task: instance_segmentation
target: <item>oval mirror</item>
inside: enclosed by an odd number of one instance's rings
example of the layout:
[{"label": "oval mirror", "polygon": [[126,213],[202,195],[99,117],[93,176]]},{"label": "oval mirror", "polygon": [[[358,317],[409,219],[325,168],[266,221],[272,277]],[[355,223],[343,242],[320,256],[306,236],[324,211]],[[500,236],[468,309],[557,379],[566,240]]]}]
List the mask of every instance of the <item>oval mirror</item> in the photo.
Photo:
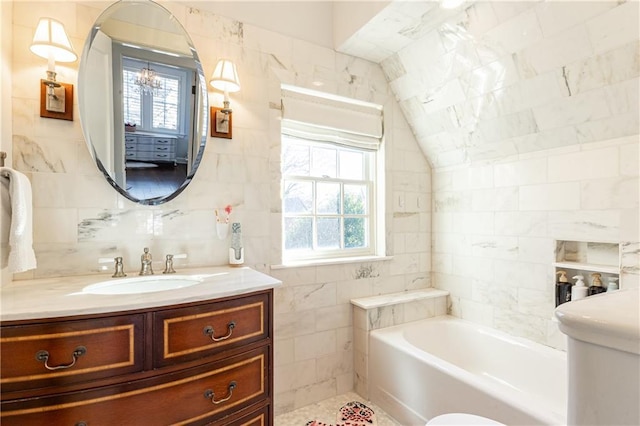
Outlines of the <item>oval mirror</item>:
[{"label": "oval mirror", "polygon": [[90,152],[98,167],[112,186],[130,200],[147,205],[155,205],[173,199],[189,184],[197,169],[206,144],[208,116],[206,85],[202,68],[195,48],[184,28],[170,12],[153,1],[120,1],[107,8],[99,17],[88,35],[80,64],[78,83],[79,108],[84,135]]}]

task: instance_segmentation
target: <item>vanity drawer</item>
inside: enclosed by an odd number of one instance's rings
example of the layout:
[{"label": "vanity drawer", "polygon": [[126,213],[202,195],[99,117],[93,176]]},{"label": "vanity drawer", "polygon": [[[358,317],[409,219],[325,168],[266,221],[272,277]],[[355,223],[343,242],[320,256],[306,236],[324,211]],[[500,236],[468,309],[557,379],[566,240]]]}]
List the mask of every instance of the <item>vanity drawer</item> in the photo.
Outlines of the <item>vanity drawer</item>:
[{"label": "vanity drawer", "polygon": [[225,417],[270,397],[269,356],[269,347],[266,346],[226,360],[203,365],[156,378],[81,392],[35,399],[11,401],[2,404],[1,419],[3,426],[18,425],[76,425],[83,421],[87,426],[111,425],[226,424]]},{"label": "vanity drawer", "polygon": [[217,354],[222,351],[235,348],[270,337],[269,321],[270,293],[259,293],[234,299],[189,307],[155,312],[153,322],[154,366],[160,367]]},{"label": "vanity drawer", "polygon": [[0,360],[0,384],[4,397],[7,392],[76,383],[140,371],[143,367],[144,346],[143,325],[143,315],[129,315],[88,320],[66,321],[29,325],[3,326],[1,330],[0,345],[2,349]]},{"label": "vanity drawer", "polygon": [[[225,422],[224,425],[227,426],[266,426],[271,424],[270,419],[270,406],[268,405],[261,408],[262,409],[255,410],[249,414],[238,419],[234,421]],[[208,425],[215,425],[215,422],[209,422]]]}]

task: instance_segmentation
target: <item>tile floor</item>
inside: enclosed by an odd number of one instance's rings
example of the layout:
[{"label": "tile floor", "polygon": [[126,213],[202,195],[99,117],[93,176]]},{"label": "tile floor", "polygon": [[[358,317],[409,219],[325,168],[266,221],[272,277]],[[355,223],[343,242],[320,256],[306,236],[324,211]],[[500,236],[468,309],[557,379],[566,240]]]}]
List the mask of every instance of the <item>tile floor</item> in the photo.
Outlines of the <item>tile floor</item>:
[{"label": "tile floor", "polygon": [[366,401],[357,394],[353,392],[349,392],[320,402],[303,407],[291,412],[276,416],[274,420],[275,426],[304,426],[309,420],[319,420],[331,424],[335,424],[338,410],[346,403],[352,401],[358,401],[365,404],[375,411],[377,422],[377,426],[402,426],[373,403]]}]

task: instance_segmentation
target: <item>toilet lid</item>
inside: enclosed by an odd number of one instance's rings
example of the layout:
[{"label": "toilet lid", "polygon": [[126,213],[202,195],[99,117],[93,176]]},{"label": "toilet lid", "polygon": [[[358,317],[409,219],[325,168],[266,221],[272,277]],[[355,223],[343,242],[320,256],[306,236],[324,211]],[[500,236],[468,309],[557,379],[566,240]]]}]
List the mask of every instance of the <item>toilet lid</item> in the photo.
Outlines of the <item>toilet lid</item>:
[{"label": "toilet lid", "polygon": [[471,414],[459,413],[451,413],[438,416],[430,420],[426,425],[433,426],[457,426],[494,425],[500,425],[504,426],[502,423],[483,417]]}]

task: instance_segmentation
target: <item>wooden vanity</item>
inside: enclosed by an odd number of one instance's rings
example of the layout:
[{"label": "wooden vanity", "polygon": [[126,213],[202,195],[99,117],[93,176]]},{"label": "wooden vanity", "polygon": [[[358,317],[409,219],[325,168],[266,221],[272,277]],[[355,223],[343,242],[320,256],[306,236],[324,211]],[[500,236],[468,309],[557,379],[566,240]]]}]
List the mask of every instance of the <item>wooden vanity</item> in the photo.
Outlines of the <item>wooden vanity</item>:
[{"label": "wooden vanity", "polygon": [[0,342],[2,353],[0,360],[1,411],[0,422],[3,426],[16,425],[198,425],[203,424],[256,426],[273,425],[273,287],[242,294],[163,306],[85,315],[2,321]]}]

